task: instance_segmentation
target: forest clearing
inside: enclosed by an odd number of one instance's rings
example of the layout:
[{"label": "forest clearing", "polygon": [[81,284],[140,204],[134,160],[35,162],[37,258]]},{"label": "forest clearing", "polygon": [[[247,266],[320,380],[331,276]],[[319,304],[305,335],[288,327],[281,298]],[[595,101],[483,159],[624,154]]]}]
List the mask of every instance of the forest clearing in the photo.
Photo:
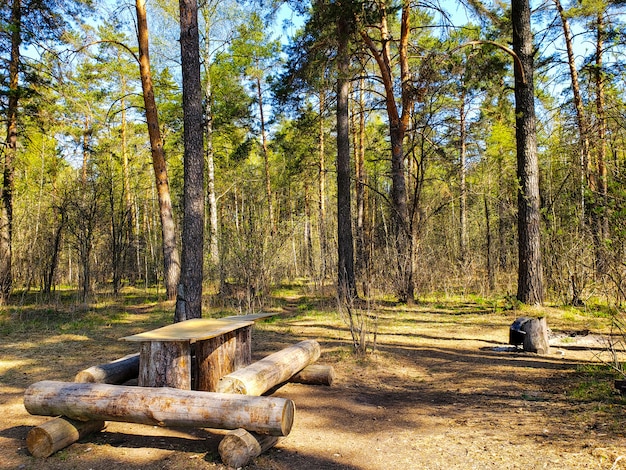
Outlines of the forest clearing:
[{"label": "forest clearing", "polygon": [[[300,340],[316,339],[323,349],[319,363],[333,365],[338,376],[331,387],[285,384],[273,396],[292,398],[297,406],[293,432],[245,468],[264,469],[326,468],[331,469],[538,469],[542,468],[605,469],[626,468],[624,437],[624,399],[612,388],[616,375],[605,365],[598,362],[611,326],[611,316],[600,311],[544,307],[523,313],[546,316],[551,330],[551,353],[545,356],[508,350],[508,328],[519,313],[501,300],[434,298],[411,307],[382,302],[369,310],[377,320],[376,350],[370,342],[367,355],[355,355],[348,324],[338,315],[334,299],[301,295],[286,297],[284,292],[273,298],[270,310],[280,314],[260,322],[254,329],[254,357],[260,357]],[[50,418],[29,415],[22,404],[24,389],[38,380],[71,380],[78,371],[134,352],[132,343],[118,341],[123,336],[170,323],[173,304],[130,290],[116,300],[107,297],[87,308],[61,303],[40,308],[26,297],[22,304],[5,306],[0,311],[0,412],[0,467],[14,469],[187,469],[223,469],[216,449],[223,432],[203,429],[174,429],[123,423],[107,423],[105,430],[87,437],[43,460],[29,456],[25,441],[28,430]],[[206,309],[216,318],[234,312],[214,307]]]},{"label": "forest clearing", "polygon": [[[626,131],[624,1],[448,1],[370,0],[174,1],[10,0],[0,3],[0,121],[6,132],[0,141],[0,463],[2,469],[220,469],[222,431],[207,429],[203,406],[192,430],[109,420],[115,413],[84,418],[108,425],[42,460],[30,456],[24,438],[49,418],[27,414],[29,390],[40,381],[70,382],[79,371],[135,353],[144,333],[133,400],[171,406],[169,393],[218,402],[215,383],[250,366],[293,378],[309,360],[335,368],[336,382],[329,387],[287,383],[272,392],[290,419],[272,423],[280,441],[247,466],[258,469],[626,469],[624,399],[613,382],[623,376],[626,347]],[[534,317],[526,323],[548,325],[551,351],[541,356],[510,347],[511,324],[522,316]],[[230,422],[233,403],[270,402],[234,382],[212,427],[260,432],[262,418]],[[225,376],[221,367],[204,367],[231,333],[236,357]],[[190,321],[222,332],[216,337],[194,329],[194,339],[182,339]],[[184,354],[151,354],[166,349],[162,326]],[[160,382],[178,358],[177,386]],[[276,313],[237,324],[224,316]],[[116,388],[85,386],[91,401],[100,389],[123,394],[123,384]],[[252,390],[261,395],[280,382],[269,380]],[[268,368],[256,367],[266,355],[278,352]],[[309,357],[283,365],[306,348]]]}]

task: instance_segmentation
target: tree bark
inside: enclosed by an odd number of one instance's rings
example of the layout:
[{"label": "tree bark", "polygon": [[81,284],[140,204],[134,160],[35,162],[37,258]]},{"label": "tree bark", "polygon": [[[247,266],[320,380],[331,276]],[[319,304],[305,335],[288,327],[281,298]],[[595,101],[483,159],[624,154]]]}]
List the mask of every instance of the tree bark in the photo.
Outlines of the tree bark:
[{"label": "tree bark", "polygon": [[349,59],[348,50],[349,36],[347,20],[341,17],[338,21],[338,34],[339,38],[338,55],[337,102],[336,112],[337,116],[337,218],[338,250],[338,298],[343,301],[357,297],[354,267],[353,242],[351,215],[350,158],[349,109],[348,103],[349,91]]},{"label": "tree bark", "polygon": [[323,283],[327,273],[327,259],[328,247],[326,229],[326,177],[325,154],[324,112],[325,110],[325,94],[322,90],[319,95],[319,117],[320,121],[319,130],[319,153],[318,198],[318,216],[321,263],[321,269],[320,276]]},{"label": "tree bark", "polygon": [[141,366],[139,371],[138,384],[141,387],[172,387],[178,389],[191,390],[191,349],[189,341],[146,341],[141,343],[140,352],[140,362]]},{"label": "tree bark", "polygon": [[543,273],[540,246],[540,216],[539,171],[537,149],[533,76],[534,72],[533,41],[530,18],[530,6],[528,0],[512,0],[513,49],[521,64],[515,66],[515,103],[517,158],[517,175],[519,183],[518,196],[518,239],[519,247],[517,300],[527,304],[542,304],[544,295],[543,284]]},{"label": "tree bark", "polygon": [[182,68],[184,128],[184,206],[181,283],[184,287],[184,309],[180,308],[177,300],[175,322],[202,317],[203,246],[204,228],[204,165],[202,92],[200,74],[198,16],[197,0],[180,0],[180,39]]},{"label": "tree bark", "polygon": [[25,407],[30,414],[52,416],[62,415],[79,421],[92,420],[117,421],[159,426],[228,429],[242,428],[251,431],[278,436],[287,436],[292,428],[295,410],[294,402],[285,398],[267,397],[256,397],[175,389],[164,387],[157,388],[100,384],[57,382],[59,381],[42,381],[32,385],[25,391],[24,400]]},{"label": "tree bark", "polygon": [[318,359],[320,355],[320,346],[315,340],[306,340],[270,355],[263,359],[223,377],[220,381],[216,392],[249,395],[261,395],[275,386],[284,382],[301,370]]},{"label": "tree bark", "polygon": [[145,0],[136,0],[137,24],[139,51],[139,63],[146,117],[152,156],[152,160],[156,183],[162,232],[164,272],[164,278],[167,298],[173,301],[176,297],[178,284],[180,276],[180,259],[176,243],[176,230],[169,187],[165,157],[159,124],[158,114],[155,101],[150,68],[149,49],[149,41]]}]

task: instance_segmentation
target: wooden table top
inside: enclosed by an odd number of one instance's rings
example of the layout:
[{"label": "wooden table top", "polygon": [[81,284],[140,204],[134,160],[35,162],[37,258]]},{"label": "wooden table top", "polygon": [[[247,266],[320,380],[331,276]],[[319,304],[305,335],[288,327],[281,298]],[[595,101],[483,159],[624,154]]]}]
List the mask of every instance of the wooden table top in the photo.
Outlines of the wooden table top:
[{"label": "wooden table top", "polygon": [[281,314],[278,312],[265,312],[263,313],[249,314],[241,315],[237,315],[225,317],[220,318],[224,320],[235,321],[250,321],[248,320],[254,321],[275,316]]},{"label": "wooden table top", "polygon": [[216,337],[235,330],[252,325],[255,322],[248,320],[240,320],[235,317],[227,319],[201,318],[188,320],[169,325],[153,330],[121,338],[120,340],[137,342],[158,341],[188,341],[191,343]]}]

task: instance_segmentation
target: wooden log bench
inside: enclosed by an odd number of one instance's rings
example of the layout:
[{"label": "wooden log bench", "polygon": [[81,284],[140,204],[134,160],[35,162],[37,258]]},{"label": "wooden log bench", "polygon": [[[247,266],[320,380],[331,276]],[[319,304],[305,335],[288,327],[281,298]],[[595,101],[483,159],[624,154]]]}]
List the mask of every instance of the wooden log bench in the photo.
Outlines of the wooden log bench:
[{"label": "wooden log bench", "polygon": [[[125,384],[138,378],[139,364],[139,352],[111,362],[91,367],[81,371],[77,374],[74,381],[84,383]],[[315,385],[332,386],[335,379],[335,372],[333,367],[329,365],[316,364],[312,364],[307,366],[287,380],[287,382],[309,385]]]},{"label": "wooden log bench", "polygon": [[267,356],[263,359],[222,377],[219,381],[217,388],[217,392],[250,395],[261,395],[273,387],[286,381],[310,364],[316,361],[320,355],[320,347],[318,342],[314,340],[306,340]]},{"label": "wooden log bench", "polygon": [[[30,429],[27,435],[26,442],[28,450],[34,457],[45,458],[89,435],[103,430],[107,424],[102,420],[76,421],[61,415]],[[78,383],[94,383],[121,384],[137,378],[139,367],[139,353],[128,355],[108,363],[90,367],[76,374],[74,381]]]},{"label": "wooden log bench", "polygon": [[33,415],[54,416],[62,415],[78,421],[100,420],[105,421],[117,421],[171,427],[189,427],[210,428],[231,430],[241,428],[262,434],[285,436],[289,434],[294,420],[295,406],[292,400],[275,397],[256,397],[250,396],[175,389],[167,387],[147,387],[51,381],[42,381],[32,385],[25,391],[24,404],[27,411]]}]

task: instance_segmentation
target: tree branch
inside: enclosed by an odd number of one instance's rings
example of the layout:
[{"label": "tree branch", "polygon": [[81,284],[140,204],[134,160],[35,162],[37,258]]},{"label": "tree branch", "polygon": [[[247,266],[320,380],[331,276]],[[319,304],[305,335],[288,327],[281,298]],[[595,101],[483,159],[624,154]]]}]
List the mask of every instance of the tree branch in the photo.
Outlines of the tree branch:
[{"label": "tree branch", "polygon": [[465,43],[452,50],[451,53],[454,53],[463,48],[468,46],[481,45],[491,45],[496,47],[500,49],[513,57],[515,65],[517,66],[520,71],[523,84],[526,84],[526,80],[524,72],[521,61],[517,54],[511,49],[505,46],[494,41],[486,40],[473,40]]}]

